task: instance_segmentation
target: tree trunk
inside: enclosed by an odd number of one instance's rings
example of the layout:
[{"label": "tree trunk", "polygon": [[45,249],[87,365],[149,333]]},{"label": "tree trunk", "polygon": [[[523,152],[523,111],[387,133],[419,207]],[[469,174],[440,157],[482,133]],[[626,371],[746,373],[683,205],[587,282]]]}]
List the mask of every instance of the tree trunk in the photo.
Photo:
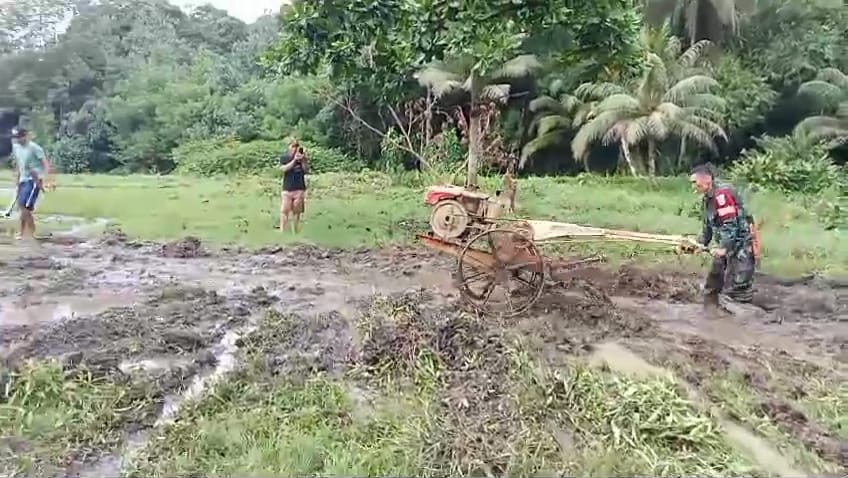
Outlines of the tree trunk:
[{"label": "tree trunk", "polygon": [[632,176],[637,177],[639,175],[634,165],[630,152],[629,147],[625,140],[622,138],[620,141],[620,148],[622,156],[631,172]]},{"label": "tree trunk", "polygon": [[649,176],[656,176],[656,144],[654,140],[648,139],[648,149],[647,153],[648,157],[648,172]]},{"label": "tree trunk", "polygon": [[685,159],[686,151],[686,138],[681,138],[680,142],[680,146],[677,164],[678,171],[675,171],[675,173],[684,172],[686,169]]},{"label": "tree trunk", "polygon": [[468,158],[466,183],[466,187],[476,188],[478,180],[478,176],[480,156],[480,141],[481,141],[479,100],[482,87],[476,69],[472,69],[470,81],[471,102],[469,115],[468,134],[469,143],[468,146]]}]

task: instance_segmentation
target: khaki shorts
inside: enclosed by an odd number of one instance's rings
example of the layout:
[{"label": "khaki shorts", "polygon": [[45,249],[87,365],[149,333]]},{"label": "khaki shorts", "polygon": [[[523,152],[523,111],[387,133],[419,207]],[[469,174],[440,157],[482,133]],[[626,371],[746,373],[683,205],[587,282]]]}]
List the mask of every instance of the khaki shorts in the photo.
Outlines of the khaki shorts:
[{"label": "khaki shorts", "polygon": [[305,190],[291,191],[286,191],[284,190],[281,197],[282,201],[281,208],[284,213],[289,213],[300,214],[304,212],[305,198]]}]

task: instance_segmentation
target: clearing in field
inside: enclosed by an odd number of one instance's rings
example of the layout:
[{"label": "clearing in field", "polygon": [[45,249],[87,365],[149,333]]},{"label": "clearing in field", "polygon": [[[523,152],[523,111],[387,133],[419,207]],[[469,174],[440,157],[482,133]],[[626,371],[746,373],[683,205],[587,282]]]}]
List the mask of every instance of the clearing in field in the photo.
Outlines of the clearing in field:
[{"label": "clearing in field", "polygon": [[[662,266],[634,263],[587,267],[550,278],[539,301],[519,317],[502,321],[463,312],[450,276],[455,261],[411,245],[350,250],[301,245],[257,249],[206,247],[200,239],[141,241],[113,231],[102,235],[56,234],[32,252],[4,243],[0,281],[4,401],[0,418],[0,474],[17,476],[312,475],[635,475],[788,476],[836,474],[847,465],[848,288],[837,280],[820,278],[788,281],[764,274],[758,276],[758,293],[753,305],[735,308],[731,317],[702,318],[698,274],[665,256]],[[125,218],[128,229],[142,227]]]}]

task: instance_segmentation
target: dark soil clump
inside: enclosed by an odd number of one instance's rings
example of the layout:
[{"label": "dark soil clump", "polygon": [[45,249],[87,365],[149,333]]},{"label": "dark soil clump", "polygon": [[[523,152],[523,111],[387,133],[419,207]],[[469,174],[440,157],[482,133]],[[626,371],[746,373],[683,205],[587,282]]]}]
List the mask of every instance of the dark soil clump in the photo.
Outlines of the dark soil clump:
[{"label": "dark soil clump", "polygon": [[203,248],[200,239],[191,235],[180,240],[167,243],[161,246],[159,256],[167,258],[178,258],[182,259],[191,258],[203,257],[209,254]]}]

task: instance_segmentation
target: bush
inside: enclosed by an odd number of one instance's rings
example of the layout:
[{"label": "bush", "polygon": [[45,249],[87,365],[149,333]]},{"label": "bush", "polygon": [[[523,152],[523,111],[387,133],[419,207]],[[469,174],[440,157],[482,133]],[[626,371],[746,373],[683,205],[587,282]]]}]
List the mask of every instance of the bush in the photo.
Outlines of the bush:
[{"label": "bush", "polygon": [[52,158],[58,171],[67,174],[72,174],[85,173],[90,171],[89,159],[92,153],[86,138],[81,136],[63,137],[53,145]]},{"label": "bush", "polygon": [[795,192],[817,194],[829,189],[843,187],[846,182],[845,171],[831,160],[826,146],[805,137],[791,136],[777,138],[767,137],[757,139],[758,150],[748,151],[731,168],[730,175],[736,179],[762,188],[791,193]]},{"label": "bush", "polygon": [[[204,176],[258,173],[277,166],[281,154],[289,142],[285,140],[241,142],[234,139],[195,140],[184,144],[172,151],[177,173],[202,175]],[[302,146],[306,149],[313,172],[317,173],[343,171],[359,171],[364,168],[361,162],[333,149],[301,141]]]}]

